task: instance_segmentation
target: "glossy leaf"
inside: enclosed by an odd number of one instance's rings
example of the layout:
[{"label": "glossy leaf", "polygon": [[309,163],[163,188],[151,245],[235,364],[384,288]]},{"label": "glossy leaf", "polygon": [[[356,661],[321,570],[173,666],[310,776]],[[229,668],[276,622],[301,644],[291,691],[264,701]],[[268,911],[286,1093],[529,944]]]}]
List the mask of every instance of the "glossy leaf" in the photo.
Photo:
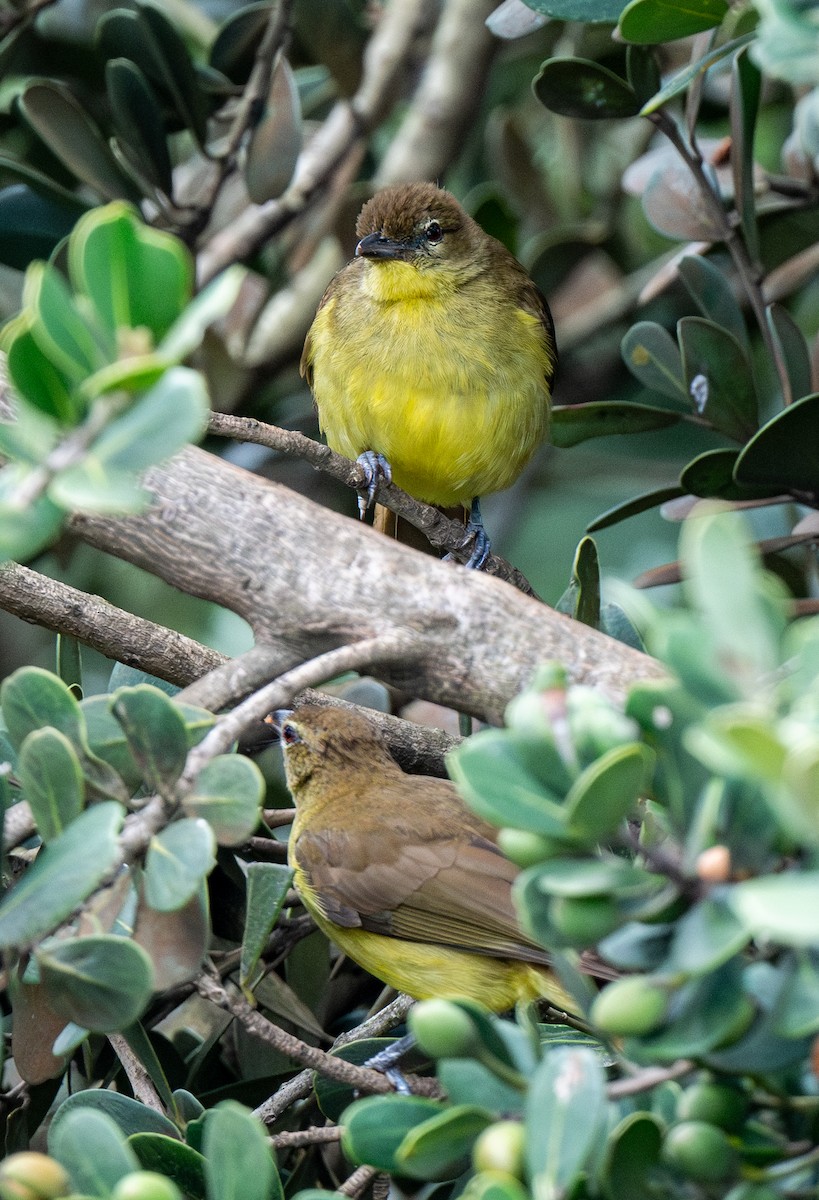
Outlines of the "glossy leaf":
[{"label": "glossy leaf", "polygon": [[400,1169],[395,1155],[406,1134],[429,1119],[440,1116],[445,1110],[441,1103],[419,1097],[394,1095],[389,1097],[368,1097],[354,1102],[346,1111],[343,1118],[342,1146],[345,1154],[353,1163],[372,1165],[383,1171],[398,1173]]},{"label": "glossy leaf", "polygon": [[706,319],[687,316],[678,322],[678,335],[687,386],[699,412],[720,432],[742,443],[756,432],[758,420],[758,403],[750,364],[742,347],[728,331]]},{"label": "glossy leaf", "polygon": [[123,729],[133,756],[139,764],[144,779],[152,789],[160,791],[172,787],[179,777],[185,765],[188,749],[184,720],[174,703],[159,689],[144,684],[129,688],[121,688],[112,697],[110,703],[112,713]]},{"label": "glossy leaf", "polygon": [[743,881],[730,889],[727,900],[733,911],[753,936],[797,947],[816,946],[815,914],[819,903],[819,872],[807,870],[800,872],[790,871]]},{"label": "glossy leaf", "polygon": [[680,353],[677,344],[665,328],[653,322],[641,321],[632,326],[622,340],[621,353],[624,362],[633,375],[649,390],[658,392],[677,402],[681,412],[691,412],[691,403],[685,381]]},{"label": "glossy leaf", "polygon": [[27,272],[23,298],[24,306],[32,312],[30,334],[43,353],[65,377],[70,385],[76,386],[100,367],[114,352],[114,345],[79,309],[65,279],[55,267],[46,263],[34,263]]},{"label": "glossy leaf", "polygon": [[[19,431],[16,424],[3,427],[3,440],[7,443],[11,438],[11,452],[16,459],[14,448],[16,439],[21,439],[26,447],[25,460],[40,463],[52,444],[56,442],[59,431],[58,421],[63,426],[76,424],[84,415],[85,405],[65,373],[41,348],[31,331],[34,318],[32,312],[24,312],[7,324],[2,337],[2,346],[6,351],[9,374],[17,390],[34,412],[52,420],[51,430],[43,439],[38,452],[36,442],[32,442],[28,431],[35,423],[23,414],[24,427]],[[43,422],[42,429],[45,435],[47,428]]]},{"label": "glossy leaf", "polygon": [[49,1153],[68,1170],[74,1192],[96,1197],[109,1196],[112,1189],[122,1177],[138,1169],[138,1162],[115,1123],[105,1114],[89,1108],[78,1108],[70,1111],[60,1122],[55,1121],[49,1132]]},{"label": "glossy leaf", "polygon": [[703,316],[731,333],[741,347],[747,351],[749,344],[746,324],[742,311],[724,269],[721,269],[708,258],[700,255],[690,255],[683,258],[678,265],[677,270],[679,275]]},{"label": "glossy leaf", "polygon": [[156,1172],[172,1180],[184,1195],[194,1200],[206,1200],[205,1171],[205,1161],[203,1156],[175,1136],[144,1132],[132,1134],[129,1139],[129,1145],[139,1161],[142,1170]]},{"label": "glossy leaf", "polygon": [[20,98],[20,107],[27,121],[49,148],[77,178],[88,185],[105,199],[123,198],[136,201],[139,197],[134,187],[120,169],[114,156],[99,130],[91,121],[80,104],[66,87],[51,80],[29,84]]},{"label": "glossy leaf", "polygon": [[149,180],[167,196],[171,197],[173,187],[172,166],[160,107],[152,87],[138,66],[129,59],[117,58],[106,62],[106,84],[114,123],[122,152]]},{"label": "glossy leaf", "polygon": [[52,841],[80,814],[84,803],[84,782],[81,764],[77,753],[69,739],[57,729],[46,727],[34,731],[27,736],[20,750],[18,769],[25,797],[31,806],[39,833],[44,842]]},{"label": "glossy leaf", "polygon": [[152,838],[147,854],[144,873],[145,900],[150,907],[160,912],[172,911],[180,908],[192,898],[215,863],[215,846],[213,832],[206,821],[199,819],[182,819],[173,822]]},{"label": "glossy leaf", "polygon": [[483,818],[501,826],[512,824],[518,828],[553,836],[565,836],[565,823],[563,813],[557,797],[550,797],[536,778],[523,768],[513,743],[500,731],[491,730],[469,738],[448,758],[448,769],[468,800],[470,806]]},{"label": "glossy leaf", "polygon": [[557,603],[556,609],[593,628],[597,628],[600,615],[600,593],[599,564],[596,546],[592,538],[585,537],[580,541],[575,555],[569,587]]},{"label": "glossy leaf", "polygon": [[780,353],[789,380],[792,400],[797,400],[811,394],[811,370],[810,353],[805,336],[786,308],[777,303],[772,303],[766,310],[769,328]]},{"label": "glossy leaf", "polygon": [[445,1111],[415,1126],[406,1133],[395,1155],[399,1174],[425,1180],[454,1178],[467,1163],[476,1138],[492,1121],[492,1116],[486,1109],[475,1105],[456,1105],[450,1104]]},{"label": "glossy leaf", "polygon": [[656,44],[691,36],[719,25],[728,11],[727,0],[687,0],[685,7],[670,0],[632,0],[622,13],[618,27],[618,34],[624,41],[646,44]]},{"label": "glossy leaf", "polygon": [[16,749],[21,749],[24,740],[33,732],[44,726],[50,726],[63,733],[75,747],[84,746],[86,734],[85,725],[79,703],[71,691],[57,675],[38,667],[28,666],[19,668],[4,680],[0,692],[4,721],[10,737]]},{"label": "glossy leaf", "polygon": [[149,1133],[157,1135],[178,1136],[178,1131],[172,1121],[159,1111],[144,1104],[130,1096],[108,1089],[88,1088],[70,1095],[62,1102],[54,1115],[49,1128],[49,1143],[68,1117],[79,1112],[92,1111],[105,1114],[117,1127],[124,1138],[137,1133]]},{"label": "glossy leaf", "polygon": [[743,922],[739,921],[722,898],[706,898],[695,905],[676,922],[674,934],[665,966],[667,970],[683,972],[687,975],[698,975],[714,969],[742,950],[749,940],[749,933]]},{"label": "glossy leaf", "polygon": [[555,407],[552,411],[550,439],[552,444],[560,448],[568,448],[591,438],[604,436],[640,433],[669,427],[679,421],[679,415],[669,410],[633,402],[600,401],[577,405]]},{"label": "glossy leaf", "polygon": [[204,94],[198,81],[188,49],[178,30],[161,9],[148,5],[139,7],[138,15],[151,55],[158,68],[162,81],[182,122],[191,133],[200,147],[204,147],[207,135],[207,108]]},{"label": "glossy leaf", "polygon": [[271,9],[268,0],[249,4],[230,14],[220,28],[211,46],[209,58],[210,66],[237,83],[245,83],[252,68],[260,40],[270,19]]},{"label": "glossy leaf", "polygon": [[260,817],[260,809],[265,791],[264,780],[258,767],[248,758],[238,755],[222,755],[209,760],[198,774],[193,789],[184,798],[183,806],[187,814],[207,820],[219,845],[238,845],[247,840],[257,827]]},{"label": "glossy leaf", "polygon": [[594,61],[578,58],[554,58],[544,62],[532,85],[536,96],[546,108],[563,116],[585,119],[611,119],[632,117],[639,112],[640,106],[637,97],[628,83],[609,69]]},{"label": "glossy leaf", "polygon": [[686,91],[693,81],[717,63],[751,43],[755,37],[755,33],[747,33],[719,46],[673,76],[653,98],[641,108],[640,115],[647,116],[657,111],[679,94]]},{"label": "glossy leaf", "polygon": [[223,1101],[205,1114],[202,1149],[205,1159],[206,1194],[209,1200],[272,1200],[276,1170],[262,1123],[236,1101]]},{"label": "glossy leaf", "polygon": [[581,1048],[556,1050],[547,1054],[532,1078],[526,1104],[526,1151],[527,1167],[534,1194],[542,1196],[566,1195],[596,1152],[607,1123],[607,1103],[605,1093],[605,1074],[598,1058],[591,1050]]},{"label": "glossy leaf", "polygon": [[630,499],[609,509],[597,517],[587,525],[587,532],[592,533],[611,526],[630,517],[659,506],[685,495],[685,490],[677,484],[667,487],[654,490]]},{"label": "glossy leaf", "polygon": [[122,203],[114,203],[87,213],[78,223],[69,245],[70,276],[76,288],[88,296],[105,327],[114,335],[119,329],[143,327],[150,330],[156,342],[165,335],[190,299],[193,286],[193,268],[190,254],[179,240],[166,232],[146,226],[131,207]]},{"label": "glossy leaf", "polygon": [[654,762],[654,752],[644,744],[617,747],[600,756],[575,782],[565,799],[565,809],[570,831],[589,840],[597,840],[613,834],[628,814],[633,811],[638,799],[648,786]]},{"label": "glossy leaf", "polygon": [[654,1200],[656,1193],[652,1176],[654,1168],[658,1162],[663,1139],[663,1124],[655,1115],[645,1112],[633,1112],[624,1117],[609,1135],[606,1151],[606,1159],[602,1174],[604,1193],[611,1200],[622,1200],[625,1196],[631,1200]]},{"label": "glossy leaf", "polygon": [[761,488],[751,488],[738,485],[734,478],[734,470],[739,454],[738,450],[719,449],[705,452],[687,464],[680,476],[680,486],[685,492],[701,497],[728,500],[743,500],[755,496],[776,495],[776,490]]},{"label": "glossy leaf", "polygon": [[35,953],[43,984],[56,1012],[88,1030],[103,1033],[123,1029],[139,1018],[150,1000],[154,982],[150,962],[146,954],[130,939],[113,935],[95,935],[45,942]]},{"label": "glossy leaf", "polygon": [[[33,260],[49,258],[62,239],[69,234],[78,216],[84,210],[81,206],[52,199],[39,193],[24,183],[14,183],[0,190],[0,262],[17,270],[25,270]],[[6,170],[6,162],[0,163]]]},{"label": "glossy leaf", "polygon": [[254,203],[261,204],[282,194],[291,180],[302,145],[302,125],[298,92],[292,70],[286,59],[282,57],[273,72],[263,114],[253,131],[247,151],[245,175],[249,196]]},{"label": "glossy leaf", "polygon": [[819,493],[819,445],[815,436],[816,424],[819,414],[819,392],[797,401],[765,424],[743,449],[736,464],[735,475],[737,482],[751,486],[764,486],[783,491],[804,491],[811,495]]},{"label": "glossy leaf", "polygon": [[742,49],[737,55],[732,65],[730,112],[732,139],[731,163],[734,187],[735,202],[747,251],[753,263],[759,260],[759,239],[757,226],[754,169],[754,134],[761,93],[761,73],[750,57],[747,49]]},{"label": "glossy leaf", "polygon": [[247,894],[245,923],[243,933],[240,978],[245,985],[254,971],[269,936],[277,920],[292,880],[292,870],[282,864],[256,862],[248,864],[247,875]]}]

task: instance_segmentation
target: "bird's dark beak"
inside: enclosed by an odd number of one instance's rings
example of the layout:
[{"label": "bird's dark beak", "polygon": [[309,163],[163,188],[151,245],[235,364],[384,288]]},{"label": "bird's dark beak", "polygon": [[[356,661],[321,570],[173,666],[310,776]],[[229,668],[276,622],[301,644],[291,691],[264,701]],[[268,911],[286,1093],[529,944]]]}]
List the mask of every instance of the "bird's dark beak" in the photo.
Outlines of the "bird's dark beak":
[{"label": "bird's dark beak", "polygon": [[272,727],[276,734],[280,734],[282,723],[292,715],[294,710],[282,709],[273,711],[264,718],[264,722]]},{"label": "bird's dark beak", "polygon": [[406,243],[387,237],[377,231],[362,238],[356,247],[355,253],[356,257],[366,257],[380,259],[405,259],[412,254],[413,248]]}]

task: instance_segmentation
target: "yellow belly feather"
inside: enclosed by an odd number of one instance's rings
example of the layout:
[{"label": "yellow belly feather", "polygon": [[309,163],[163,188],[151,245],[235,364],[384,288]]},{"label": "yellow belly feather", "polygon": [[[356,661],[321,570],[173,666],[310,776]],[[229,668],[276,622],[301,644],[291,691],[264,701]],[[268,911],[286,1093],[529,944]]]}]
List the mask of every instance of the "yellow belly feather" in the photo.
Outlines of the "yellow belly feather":
[{"label": "yellow belly feather", "polygon": [[314,390],[322,427],[331,447],[353,459],[367,449],[381,453],[390,461],[395,482],[416,497],[442,506],[468,505],[473,497],[504,489],[514,481],[547,433],[549,392],[545,380],[552,364],[540,321],[533,314],[500,302],[489,279],[473,286],[469,295],[456,289],[442,289],[438,278],[434,294],[419,288],[419,271],[397,262],[376,264],[366,277],[377,281],[354,307],[355,318],[334,297],[319,311],[312,331]]}]

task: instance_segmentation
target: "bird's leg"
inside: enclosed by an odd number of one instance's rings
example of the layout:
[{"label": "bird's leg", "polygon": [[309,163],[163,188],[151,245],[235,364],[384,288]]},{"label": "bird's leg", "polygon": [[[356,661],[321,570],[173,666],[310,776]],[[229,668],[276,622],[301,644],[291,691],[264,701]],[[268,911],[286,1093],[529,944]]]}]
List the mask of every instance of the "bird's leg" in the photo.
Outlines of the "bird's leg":
[{"label": "bird's leg", "polygon": [[[463,550],[470,546],[470,556],[464,565],[468,568],[478,570],[483,567],[490,553],[491,543],[484,527],[481,514],[479,497],[474,497],[471,503],[470,515],[465,527],[466,531],[465,536],[459,548]],[[454,555],[447,554],[444,561],[454,561]]]},{"label": "bird's leg", "polygon": [[380,1072],[392,1083],[398,1094],[411,1095],[411,1090],[404,1076],[396,1065],[403,1056],[417,1044],[413,1034],[406,1034],[387,1047],[371,1057],[363,1064],[367,1067]]},{"label": "bird's leg", "polygon": [[356,461],[365,473],[365,483],[358,491],[358,504],[360,517],[362,520],[373,503],[381,479],[389,483],[392,479],[392,471],[388,460],[381,454],[368,449],[357,457]]}]

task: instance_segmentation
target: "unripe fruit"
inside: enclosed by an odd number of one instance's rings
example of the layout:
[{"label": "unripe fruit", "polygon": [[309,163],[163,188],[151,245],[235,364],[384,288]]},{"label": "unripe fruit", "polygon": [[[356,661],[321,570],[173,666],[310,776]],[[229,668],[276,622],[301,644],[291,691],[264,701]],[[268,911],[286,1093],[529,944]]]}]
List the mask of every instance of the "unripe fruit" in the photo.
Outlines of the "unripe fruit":
[{"label": "unripe fruit", "polygon": [[560,849],[559,845],[555,840],[542,835],[513,828],[502,828],[498,834],[498,844],[503,853],[513,862],[522,868],[538,865]]},{"label": "unripe fruit", "polygon": [[161,1174],[150,1171],[134,1171],[123,1177],[118,1181],[111,1194],[111,1200],[183,1200],[181,1193],[172,1180]]},{"label": "unripe fruit", "polygon": [[506,1120],[496,1122],[485,1129],[476,1139],[473,1149],[473,1161],[477,1171],[499,1171],[522,1180],[524,1172],[525,1131],[523,1125],[516,1121]]},{"label": "unripe fruit", "polygon": [[729,1132],[737,1132],[743,1125],[749,1106],[747,1094],[738,1088],[726,1083],[703,1081],[690,1086],[681,1094],[677,1106],[677,1116],[680,1121],[704,1121]]},{"label": "unripe fruit", "polygon": [[408,1017],[408,1025],[421,1050],[434,1059],[444,1058],[469,1057],[480,1042],[474,1025],[467,1012],[456,1004],[446,1000],[433,999],[417,1003],[412,1009]]},{"label": "unripe fruit", "polygon": [[721,1129],[702,1121],[694,1120],[679,1123],[669,1130],[663,1143],[662,1154],[664,1161],[692,1180],[703,1184],[724,1182],[736,1172],[738,1164],[738,1155]]},{"label": "unripe fruit", "polygon": [[631,976],[611,983],[600,992],[592,1005],[590,1016],[592,1023],[604,1032],[614,1036],[644,1036],[653,1032],[663,1024],[668,1004],[668,991],[645,976]]},{"label": "unripe fruit", "polygon": [[549,907],[549,919],[555,931],[570,944],[581,947],[592,946],[613,931],[620,923],[620,916],[615,904],[608,896],[589,896],[587,897],[555,897]]},{"label": "unripe fruit", "polygon": [[12,1154],[0,1164],[0,1196],[9,1200],[52,1200],[68,1194],[70,1184],[68,1174],[61,1164],[52,1158],[42,1153],[27,1151]]}]

